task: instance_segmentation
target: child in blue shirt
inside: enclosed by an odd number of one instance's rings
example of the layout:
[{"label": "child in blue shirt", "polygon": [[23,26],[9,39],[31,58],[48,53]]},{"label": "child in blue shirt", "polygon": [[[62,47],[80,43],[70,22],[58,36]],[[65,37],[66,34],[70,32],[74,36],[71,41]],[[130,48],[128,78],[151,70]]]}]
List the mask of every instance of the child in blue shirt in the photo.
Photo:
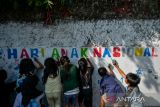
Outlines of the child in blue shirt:
[{"label": "child in blue shirt", "polygon": [[[145,105],[144,99],[142,94],[139,88],[138,84],[139,84],[141,79],[137,74],[131,73],[125,74],[123,70],[119,67],[118,62],[115,60],[113,60],[113,64],[114,66],[118,71],[120,75],[124,78],[127,85],[128,85],[126,93],[124,97],[124,98],[126,97],[128,97],[133,100],[128,100],[124,102],[125,101],[121,101],[117,103],[119,107],[120,106],[139,107],[144,107]],[[137,98],[142,100],[143,101],[134,100]]]},{"label": "child in blue shirt", "polygon": [[117,82],[115,79],[114,74],[112,70],[110,64],[109,67],[110,72],[109,73],[105,67],[100,67],[98,70],[98,71],[99,74],[102,78],[100,82],[100,95],[101,93],[100,107],[105,107],[105,105],[112,106],[116,103],[116,98],[119,96],[123,96],[124,94],[124,93],[121,87]]}]

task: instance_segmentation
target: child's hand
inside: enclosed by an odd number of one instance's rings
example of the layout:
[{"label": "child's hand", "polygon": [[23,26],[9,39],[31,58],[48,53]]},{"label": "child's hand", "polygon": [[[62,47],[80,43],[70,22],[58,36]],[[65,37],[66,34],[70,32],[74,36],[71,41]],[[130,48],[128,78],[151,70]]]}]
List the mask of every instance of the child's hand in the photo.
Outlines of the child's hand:
[{"label": "child's hand", "polygon": [[61,64],[59,57],[56,62],[56,63],[59,67]]},{"label": "child's hand", "polygon": [[114,67],[110,64],[108,64],[108,68],[111,70],[113,70]]},{"label": "child's hand", "polygon": [[35,57],[34,56],[34,61],[38,62],[37,61],[39,60]]},{"label": "child's hand", "polygon": [[106,96],[105,93],[102,97],[102,98],[105,103],[109,103],[112,104],[114,100],[114,97],[112,96]]},{"label": "child's hand", "polygon": [[118,62],[116,60],[112,60],[112,62],[114,66],[118,66]]}]

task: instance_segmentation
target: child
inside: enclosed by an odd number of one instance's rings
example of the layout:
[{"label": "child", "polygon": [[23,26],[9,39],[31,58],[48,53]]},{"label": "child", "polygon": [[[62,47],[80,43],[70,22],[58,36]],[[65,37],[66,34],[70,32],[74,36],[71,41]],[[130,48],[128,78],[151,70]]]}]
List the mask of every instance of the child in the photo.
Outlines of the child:
[{"label": "child", "polygon": [[88,58],[87,59],[83,58],[81,58],[78,62],[80,74],[80,88],[79,99],[80,107],[84,107],[82,106],[83,104],[84,106],[85,107],[92,107],[92,76],[94,68],[92,64]]},{"label": "child", "polygon": [[61,81],[63,86],[64,102],[65,107],[77,107],[78,103],[79,86],[78,74],[78,70],[76,66],[72,64],[70,64],[70,61],[68,57],[66,56],[62,56],[64,57],[61,57],[60,61],[62,65],[62,66],[60,70],[61,77]]},{"label": "child", "polygon": [[[126,84],[128,84],[128,89],[126,93],[126,96],[124,97],[129,97],[134,99],[135,98],[140,98],[141,100],[142,96],[141,91],[139,89],[138,84],[139,84],[141,79],[140,78],[137,74],[132,73],[128,73],[126,76],[125,74],[119,67],[117,61],[113,60],[113,64],[117,69],[118,71],[122,76],[125,80]],[[125,102],[118,102],[120,103],[117,105],[121,106],[119,105],[125,105],[131,107],[144,107],[144,103],[143,101],[141,102],[134,100],[128,100],[130,101],[126,101],[125,104],[123,103]]]},{"label": "child", "polygon": [[37,76],[39,80],[37,86],[36,86],[38,90],[43,91],[44,91],[44,87],[42,81],[43,71],[40,70],[44,67],[43,66],[36,58],[34,58],[34,62],[31,60],[33,59],[27,58],[23,59],[22,59],[20,63],[19,69],[19,73],[20,75],[18,79],[17,78],[17,83],[18,93],[20,90],[21,84],[22,84],[24,79],[28,76],[36,75]]},{"label": "child", "polygon": [[[41,70],[45,67],[38,61],[37,57],[36,59],[35,57],[33,62],[32,59],[28,58],[25,58],[20,61],[19,72],[20,75],[18,79],[17,78],[17,83],[16,90],[18,93],[22,91],[21,87],[22,89],[23,80],[27,77],[29,77],[35,75],[38,77],[38,82],[36,86],[36,87],[38,90],[43,92],[44,90],[44,86],[42,80],[43,74],[43,70]],[[42,103],[43,102],[46,107],[47,105],[47,101],[46,101],[44,96]]]},{"label": "child", "polygon": [[22,91],[21,90],[21,87],[23,83],[23,81],[27,76],[31,76],[33,73],[35,69],[35,67],[32,60],[28,58],[24,58],[26,59],[22,59],[20,62],[19,71],[19,78],[17,79],[16,86],[18,92]]},{"label": "child", "polygon": [[100,67],[98,70],[99,75],[103,78],[101,79],[100,84],[100,95],[101,93],[100,107],[105,107],[106,105],[109,106],[114,106],[116,103],[116,98],[119,96],[123,96],[123,92],[124,93],[122,89],[115,79],[114,74],[111,70],[110,65],[109,68],[111,72],[109,73],[105,67]]},{"label": "child", "polygon": [[17,96],[14,103],[13,107],[41,107],[40,102],[40,101],[43,97],[45,95],[41,92],[37,90],[35,86],[37,85],[38,81],[38,77],[34,75],[33,76],[29,76],[24,79],[21,87],[21,92],[17,94]]},{"label": "child", "polygon": [[53,58],[47,58],[44,63],[45,66],[44,73],[43,81],[45,85],[45,91],[47,98],[49,106],[50,107],[60,107],[61,105],[61,92],[62,88],[60,76],[60,72],[59,72],[57,63],[56,62]]}]

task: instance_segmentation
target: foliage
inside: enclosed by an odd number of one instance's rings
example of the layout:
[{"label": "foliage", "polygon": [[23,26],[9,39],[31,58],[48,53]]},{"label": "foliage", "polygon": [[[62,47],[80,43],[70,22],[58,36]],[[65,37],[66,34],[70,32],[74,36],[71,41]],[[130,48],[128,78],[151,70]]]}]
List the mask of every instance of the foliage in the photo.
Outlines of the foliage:
[{"label": "foliage", "polygon": [[143,18],[141,19],[148,18],[159,18],[160,16],[160,0],[0,0],[0,7],[1,7],[0,11],[1,15],[0,20],[10,20],[14,19],[22,21],[33,21],[40,21],[45,20],[50,23],[52,20],[56,19],[60,19],[71,18],[83,20],[102,19],[108,19],[113,18],[111,19],[118,18],[139,18],[137,19]]},{"label": "foliage", "polygon": [[53,5],[53,2],[50,0],[28,0],[28,5],[36,7],[40,7],[43,6],[47,9],[51,9]]}]

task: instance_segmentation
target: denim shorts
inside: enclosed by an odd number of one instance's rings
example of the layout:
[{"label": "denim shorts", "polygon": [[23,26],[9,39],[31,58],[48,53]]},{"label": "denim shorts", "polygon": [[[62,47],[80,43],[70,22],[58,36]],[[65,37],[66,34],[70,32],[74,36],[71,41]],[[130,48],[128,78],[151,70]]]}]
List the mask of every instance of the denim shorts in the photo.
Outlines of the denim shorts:
[{"label": "denim shorts", "polygon": [[78,94],[74,94],[72,95],[64,95],[64,103],[65,105],[70,104],[74,107],[77,107],[78,105]]}]

